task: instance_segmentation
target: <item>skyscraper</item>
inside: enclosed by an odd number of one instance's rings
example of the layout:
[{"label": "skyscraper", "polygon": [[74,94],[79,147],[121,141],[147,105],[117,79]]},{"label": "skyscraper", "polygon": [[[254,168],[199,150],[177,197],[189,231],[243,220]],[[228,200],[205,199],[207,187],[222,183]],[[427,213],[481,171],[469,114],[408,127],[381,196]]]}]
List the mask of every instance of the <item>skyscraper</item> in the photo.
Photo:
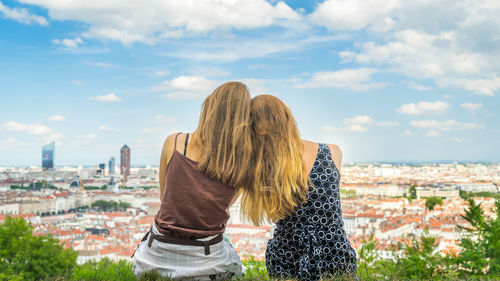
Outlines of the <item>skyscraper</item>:
[{"label": "skyscraper", "polygon": [[129,176],[130,174],[130,162],[131,164],[130,157],[130,148],[126,145],[125,145],[121,148],[120,152],[121,158],[120,168],[120,172],[122,175]]},{"label": "skyscraper", "polygon": [[54,167],[54,160],[55,146],[55,142],[52,142],[42,146],[42,169],[44,170],[53,169]]},{"label": "skyscraper", "polygon": [[115,157],[111,157],[108,163],[108,167],[109,165],[108,171],[109,175],[114,175],[115,173]]}]

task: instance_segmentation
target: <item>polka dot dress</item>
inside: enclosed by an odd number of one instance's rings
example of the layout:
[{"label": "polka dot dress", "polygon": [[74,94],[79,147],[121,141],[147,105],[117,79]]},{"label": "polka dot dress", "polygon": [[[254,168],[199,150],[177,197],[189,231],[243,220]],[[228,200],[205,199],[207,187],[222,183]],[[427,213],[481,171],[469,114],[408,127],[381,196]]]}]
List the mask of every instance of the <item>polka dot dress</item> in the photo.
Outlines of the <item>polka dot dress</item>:
[{"label": "polka dot dress", "polygon": [[312,184],[309,189],[309,194],[306,202],[290,216],[277,222],[273,238],[268,241],[266,252],[266,266],[271,277],[296,278],[303,280],[319,280],[323,274],[347,274],[356,278],[356,253],[352,248],[343,227],[339,188],[340,175],[333,161],[329,147],[324,144],[319,144],[317,156],[312,170],[309,176]]}]

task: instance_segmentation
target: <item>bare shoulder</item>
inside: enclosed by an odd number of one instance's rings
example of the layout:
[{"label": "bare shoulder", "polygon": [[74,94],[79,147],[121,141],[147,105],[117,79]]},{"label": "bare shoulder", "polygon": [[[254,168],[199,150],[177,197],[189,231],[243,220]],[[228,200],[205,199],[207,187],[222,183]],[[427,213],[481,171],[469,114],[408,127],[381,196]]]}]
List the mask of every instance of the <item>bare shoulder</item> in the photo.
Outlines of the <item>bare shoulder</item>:
[{"label": "bare shoulder", "polygon": [[335,144],[327,144],[331,152],[334,162],[337,167],[337,168],[340,172],[342,161],[342,152],[339,146]]},{"label": "bare shoulder", "polygon": [[315,158],[318,148],[318,143],[306,140],[302,140],[302,142],[304,149],[304,155],[309,156],[314,156]]},{"label": "bare shoulder", "polygon": [[175,142],[176,136],[180,134],[181,133],[176,133],[169,135],[165,140],[163,145],[162,154],[162,158],[164,157],[169,158],[170,154],[171,156],[174,151],[175,147]]},{"label": "bare shoulder", "polygon": [[329,147],[333,157],[340,157],[338,158],[342,159],[342,152],[339,146],[335,144],[327,144],[328,148]]}]

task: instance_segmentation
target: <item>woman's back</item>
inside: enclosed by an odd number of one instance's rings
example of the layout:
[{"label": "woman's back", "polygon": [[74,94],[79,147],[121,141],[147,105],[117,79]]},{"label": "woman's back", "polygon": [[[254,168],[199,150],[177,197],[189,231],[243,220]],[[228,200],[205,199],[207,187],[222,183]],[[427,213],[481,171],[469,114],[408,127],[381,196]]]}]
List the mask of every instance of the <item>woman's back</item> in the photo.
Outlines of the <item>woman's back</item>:
[{"label": "woman's back", "polygon": [[304,143],[304,160],[310,168],[311,151],[316,145],[316,151],[309,178],[311,182],[307,201],[291,215],[277,223],[273,239],[269,240],[266,252],[266,263],[271,276],[284,276],[297,277],[301,280],[318,280],[323,273],[350,273],[355,274],[356,268],[356,253],[352,248],[343,228],[343,224],[339,190],[340,175],[336,165],[329,146],[325,144],[315,145],[313,142]]},{"label": "woman's back", "polygon": [[251,158],[250,109],[250,96],[247,86],[238,82],[227,82],[216,88],[203,102],[198,125],[189,143],[187,135],[178,135],[169,136],[163,146],[160,163],[160,191],[161,207],[150,230],[139,244],[134,257],[134,273],[138,275],[145,271],[154,269],[163,275],[167,275],[174,279],[212,280],[227,275],[241,275],[241,262],[235,250],[228,239],[222,236],[229,216],[227,211],[239,189],[244,188],[252,181],[247,167]]},{"label": "woman's back", "polygon": [[[177,134],[174,141],[173,150],[171,157],[166,167],[166,171],[162,193],[161,206],[159,211],[155,218],[156,225],[160,233],[190,239],[197,239],[219,234],[224,232],[226,222],[229,218],[228,209],[236,193],[236,189],[221,182],[207,176],[200,171],[197,167],[197,161],[189,158],[185,155],[187,151],[192,151],[191,155],[196,156],[198,150],[195,145],[190,145],[188,150],[189,134]],[[177,147],[177,139],[184,140],[184,154],[179,151]]]}]

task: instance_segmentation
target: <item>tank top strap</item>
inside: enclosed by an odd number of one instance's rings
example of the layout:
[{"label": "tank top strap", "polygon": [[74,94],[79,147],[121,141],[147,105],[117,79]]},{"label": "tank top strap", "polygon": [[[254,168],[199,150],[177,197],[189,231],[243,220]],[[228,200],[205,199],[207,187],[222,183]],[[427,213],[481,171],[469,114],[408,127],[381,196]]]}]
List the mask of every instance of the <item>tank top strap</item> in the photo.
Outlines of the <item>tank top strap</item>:
[{"label": "tank top strap", "polygon": [[182,133],[180,132],[176,134],[174,141],[174,148],[172,153],[172,157],[174,153],[175,153],[177,145],[177,140],[178,136]]},{"label": "tank top strap", "polygon": [[184,150],[184,156],[186,156],[187,148],[188,141],[189,137],[189,133],[187,133],[186,136]]}]

